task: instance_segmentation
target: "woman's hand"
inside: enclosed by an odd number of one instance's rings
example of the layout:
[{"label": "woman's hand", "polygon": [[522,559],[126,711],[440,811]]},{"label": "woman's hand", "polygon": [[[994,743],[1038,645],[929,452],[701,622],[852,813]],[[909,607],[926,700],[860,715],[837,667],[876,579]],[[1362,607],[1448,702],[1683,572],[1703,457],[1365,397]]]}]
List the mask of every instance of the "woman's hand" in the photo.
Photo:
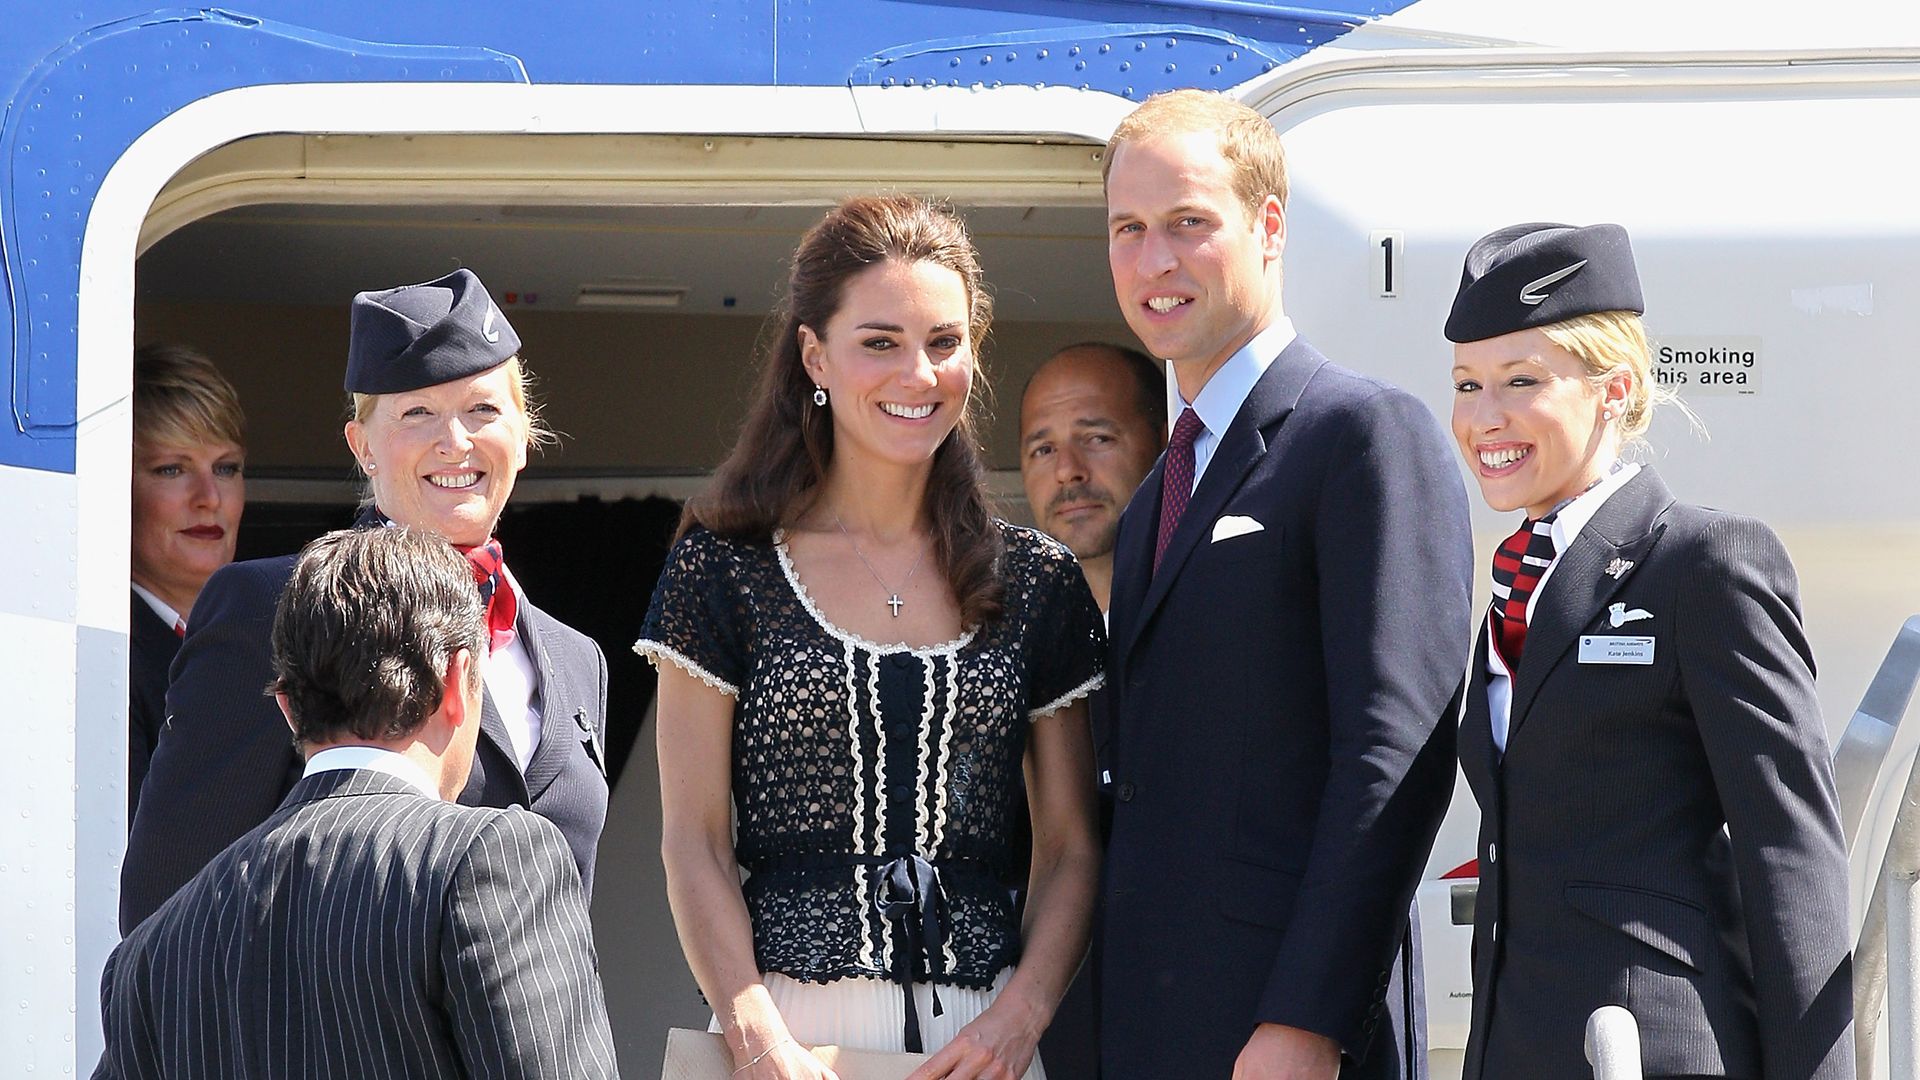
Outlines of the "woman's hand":
[{"label": "woman's hand", "polygon": [[911,1074],[907,1080],[1021,1080],[1035,1056],[1039,1032],[989,1008],[986,1012],[961,1029],[949,1043]]},{"label": "woman's hand", "polygon": [[838,1080],[837,1074],[823,1063],[810,1051],[789,1037],[776,1044],[742,1067],[735,1074],[736,1080]]}]

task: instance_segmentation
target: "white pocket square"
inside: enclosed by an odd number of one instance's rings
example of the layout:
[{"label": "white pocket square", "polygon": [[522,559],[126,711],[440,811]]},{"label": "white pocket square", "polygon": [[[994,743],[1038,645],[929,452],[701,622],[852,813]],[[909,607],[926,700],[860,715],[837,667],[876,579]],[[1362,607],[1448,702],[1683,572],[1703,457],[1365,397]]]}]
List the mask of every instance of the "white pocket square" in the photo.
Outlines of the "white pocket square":
[{"label": "white pocket square", "polygon": [[1264,531],[1264,525],[1252,517],[1237,515],[1228,515],[1217,519],[1212,531],[1211,542],[1215,543],[1238,536]]}]

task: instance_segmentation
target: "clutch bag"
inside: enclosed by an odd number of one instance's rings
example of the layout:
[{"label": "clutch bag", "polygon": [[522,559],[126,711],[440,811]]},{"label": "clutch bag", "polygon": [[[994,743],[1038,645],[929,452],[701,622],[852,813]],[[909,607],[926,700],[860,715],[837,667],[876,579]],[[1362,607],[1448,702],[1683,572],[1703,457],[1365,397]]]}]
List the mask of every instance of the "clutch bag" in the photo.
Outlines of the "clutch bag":
[{"label": "clutch bag", "polygon": [[[661,1080],[731,1080],[735,1075],[732,1055],[721,1034],[684,1028],[671,1028],[669,1034]],[[810,1051],[836,1073],[841,1080],[903,1080],[926,1059],[927,1055],[859,1050],[829,1046],[816,1046]]]}]

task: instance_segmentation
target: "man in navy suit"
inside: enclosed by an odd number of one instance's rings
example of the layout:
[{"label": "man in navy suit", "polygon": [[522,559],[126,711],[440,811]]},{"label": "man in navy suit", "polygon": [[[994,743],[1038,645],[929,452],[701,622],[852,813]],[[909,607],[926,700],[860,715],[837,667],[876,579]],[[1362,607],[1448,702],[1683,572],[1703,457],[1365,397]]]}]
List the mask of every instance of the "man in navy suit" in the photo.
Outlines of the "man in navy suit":
[{"label": "man in navy suit", "polygon": [[1281,305],[1286,179],[1279,139],[1264,117],[1219,95],[1184,90],[1154,97],[1118,126],[1108,155],[1109,256],[1120,308],[1147,349],[1171,363],[1178,395],[1170,446],[1125,513],[1115,554],[1109,674],[1115,813],[1107,867],[1101,1025],[1105,1079],[1397,1077],[1421,1075],[1425,1062],[1411,897],[1453,787],[1454,721],[1470,625],[1472,547],[1463,485],[1435,417],[1408,393],[1332,364],[1296,334]]}]

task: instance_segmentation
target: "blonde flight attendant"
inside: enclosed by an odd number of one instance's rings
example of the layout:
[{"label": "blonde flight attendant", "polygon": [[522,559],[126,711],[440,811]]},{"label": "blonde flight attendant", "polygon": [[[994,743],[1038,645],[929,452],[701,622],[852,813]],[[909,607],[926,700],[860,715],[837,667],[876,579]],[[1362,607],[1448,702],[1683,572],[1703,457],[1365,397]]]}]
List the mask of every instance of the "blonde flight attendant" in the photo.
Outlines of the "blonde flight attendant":
[{"label": "blonde flight attendant", "polygon": [[1616,225],[1520,224],[1488,235],[1472,246],[1445,333],[1455,345],[1453,432],[1489,506],[1525,516],[1493,557],[1493,601],[1477,640],[1458,752],[1482,811],[1472,1019],[1464,1075],[1470,1080],[1591,1076],[1581,1044],[1587,1018],[1599,1005],[1623,1005],[1636,1017],[1646,1076],[1840,1080],[1854,1076],[1845,853],[1794,569],[1778,538],[1758,521],[1677,501],[1651,467],[1624,463],[1620,453],[1646,430],[1655,400],[1640,288],[1626,232]]}]

